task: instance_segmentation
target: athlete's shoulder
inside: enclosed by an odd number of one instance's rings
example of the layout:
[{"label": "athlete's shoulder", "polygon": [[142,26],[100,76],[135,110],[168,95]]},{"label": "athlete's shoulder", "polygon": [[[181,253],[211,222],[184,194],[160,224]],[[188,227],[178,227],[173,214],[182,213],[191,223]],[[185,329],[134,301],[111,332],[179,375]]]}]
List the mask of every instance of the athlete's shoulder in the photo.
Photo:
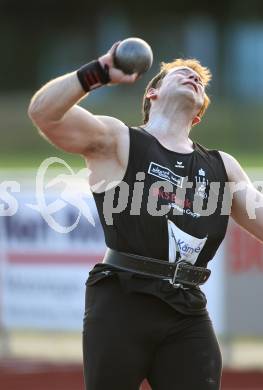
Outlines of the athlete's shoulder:
[{"label": "athlete's shoulder", "polygon": [[215,156],[219,157],[219,151],[216,149],[209,148],[197,142],[195,142],[195,149],[200,153],[208,157],[209,155],[211,156]]},{"label": "athlete's shoulder", "polygon": [[152,137],[152,135],[142,127],[140,126],[130,126],[129,129],[131,134],[137,137],[142,139],[146,139],[150,140]]},{"label": "athlete's shoulder", "polygon": [[149,146],[153,141],[154,143],[154,137],[145,130],[139,126],[132,126],[130,127],[129,128],[130,140],[131,148],[135,149],[138,151],[142,151],[142,153],[145,153],[146,147],[149,148]]},{"label": "athlete's shoulder", "polygon": [[202,157],[217,173],[218,174],[222,175],[222,176],[226,182],[228,179],[228,170],[225,162],[223,157],[222,156],[220,151],[216,149],[208,148],[198,143],[195,146],[197,150]]},{"label": "athlete's shoulder", "polygon": [[222,151],[219,151],[221,157],[223,161],[230,181],[242,181],[242,180],[246,181],[250,181],[246,173],[236,158],[230,154]]},{"label": "athlete's shoulder", "polygon": [[101,115],[95,115],[95,116],[105,127],[109,128],[113,131],[122,133],[128,130],[128,126],[123,122],[117,118],[111,116]]}]

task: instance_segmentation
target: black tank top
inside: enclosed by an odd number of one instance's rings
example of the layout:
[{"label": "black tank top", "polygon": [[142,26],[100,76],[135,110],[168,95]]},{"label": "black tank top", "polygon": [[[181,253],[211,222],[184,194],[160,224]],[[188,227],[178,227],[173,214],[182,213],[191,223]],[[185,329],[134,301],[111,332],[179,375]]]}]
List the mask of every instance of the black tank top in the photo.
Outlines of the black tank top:
[{"label": "black tank top", "polygon": [[[93,193],[104,232],[107,246],[113,249],[121,251],[173,262],[178,260],[178,252],[180,257],[198,266],[206,266],[215,254],[226,233],[228,221],[228,215],[221,215],[221,210],[225,184],[228,180],[224,164],[219,152],[215,150],[209,150],[195,142],[193,152],[185,154],[171,151],[161,145],[159,141],[148,132],[141,128],[129,128],[130,136],[130,144],[128,166],[123,180],[124,184],[100,194]],[[150,283],[151,287],[140,284],[143,278],[135,277],[141,280],[135,289],[158,295],[180,311],[192,314],[201,312],[205,305],[205,296],[191,297],[191,290],[185,290],[183,294],[177,291],[167,282],[155,280]],[[120,211],[105,217],[105,211],[106,198],[114,200],[114,207],[118,207],[121,197],[123,204]],[[210,210],[209,215],[203,215],[201,208]],[[170,286],[164,289],[160,283],[165,283]],[[196,208],[194,202],[198,202],[200,207]],[[208,203],[214,199],[212,207]],[[100,269],[109,266],[101,265]],[[183,191],[188,181],[187,188]]]}]

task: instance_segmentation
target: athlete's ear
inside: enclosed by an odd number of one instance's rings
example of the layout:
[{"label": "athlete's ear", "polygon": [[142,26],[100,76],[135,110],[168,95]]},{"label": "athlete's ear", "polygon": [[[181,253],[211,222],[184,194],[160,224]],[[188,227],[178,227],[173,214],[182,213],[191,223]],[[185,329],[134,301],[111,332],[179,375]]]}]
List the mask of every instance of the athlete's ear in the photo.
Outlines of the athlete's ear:
[{"label": "athlete's ear", "polygon": [[200,116],[196,116],[193,120],[192,122],[192,126],[199,124],[201,121],[201,117]]},{"label": "athlete's ear", "polygon": [[147,90],[146,98],[153,100],[157,99],[157,94],[158,96],[157,89],[153,88],[149,88],[148,92]]}]

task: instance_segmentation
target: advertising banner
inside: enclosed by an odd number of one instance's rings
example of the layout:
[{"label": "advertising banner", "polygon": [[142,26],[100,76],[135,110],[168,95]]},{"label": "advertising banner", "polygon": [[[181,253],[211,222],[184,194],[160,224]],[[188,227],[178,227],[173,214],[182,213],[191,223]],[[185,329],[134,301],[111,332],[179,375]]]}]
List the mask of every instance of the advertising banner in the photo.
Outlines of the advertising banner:
[{"label": "advertising banner", "polygon": [[225,264],[224,276],[225,280],[225,298],[224,302],[225,312],[225,327],[229,335],[235,336],[239,335],[250,336],[258,336],[262,337],[263,333],[263,306],[262,302],[263,292],[263,245],[232,221],[230,229],[230,233],[227,237],[225,248],[226,252],[224,260]]},{"label": "advertising banner", "polygon": [[102,259],[105,251],[105,244],[94,201],[92,197],[85,177],[74,173],[66,174],[62,170],[47,172],[47,165],[41,175],[32,171],[24,172],[5,172],[6,179],[0,184],[0,281],[0,320],[4,328],[62,329],[69,330],[81,329],[84,311],[85,283],[91,268]]},{"label": "advertising banner", "polygon": [[[27,206],[33,201],[33,193],[26,194],[18,194],[16,198],[20,206],[16,214],[10,217],[1,217],[2,223],[1,230],[2,242],[5,242],[5,251],[1,250],[3,259],[2,264],[2,318],[5,326],[9,328],[16,327],[22,328],[29,327],[35,328],[80,329],[83,315],[85,291],[85,283],[88,273],[95,263],[101,260],[105,250],[105,246],[102,232],[92,198],[85,199],[94,216],[95,226],[89,223],[82,217],[74,230],[65,234],[57,232],[48,225],[40,213]],[[56,217],[64,227],[76,218],[76,212],[69,205],[60,211]],[[48,196],[48,201],[53,202],[55,197]]]}]

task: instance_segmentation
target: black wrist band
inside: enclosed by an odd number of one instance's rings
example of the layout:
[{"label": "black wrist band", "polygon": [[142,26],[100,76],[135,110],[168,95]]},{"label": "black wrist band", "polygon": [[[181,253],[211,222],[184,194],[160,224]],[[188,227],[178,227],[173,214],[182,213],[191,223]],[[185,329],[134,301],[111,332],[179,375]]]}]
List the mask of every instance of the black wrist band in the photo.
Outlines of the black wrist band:
[{"label": "black wrist band", "polygon": [[106,64],[104,68],[102,66],[98,60],[94,60],[87,64],[86,64],[80,68],[77,72],[77,76],[84,91],[87,92],[97,88],[110,82],[109,72],[109,68]]}]

